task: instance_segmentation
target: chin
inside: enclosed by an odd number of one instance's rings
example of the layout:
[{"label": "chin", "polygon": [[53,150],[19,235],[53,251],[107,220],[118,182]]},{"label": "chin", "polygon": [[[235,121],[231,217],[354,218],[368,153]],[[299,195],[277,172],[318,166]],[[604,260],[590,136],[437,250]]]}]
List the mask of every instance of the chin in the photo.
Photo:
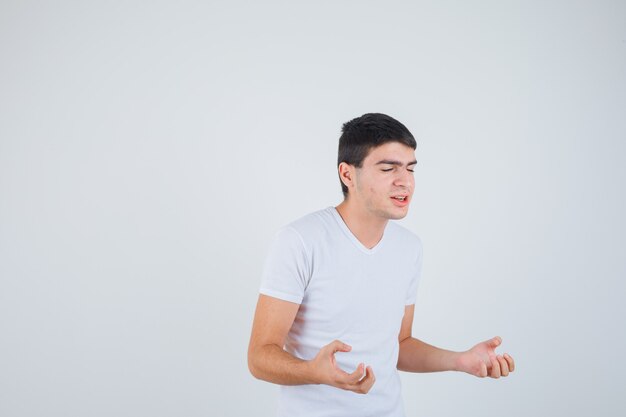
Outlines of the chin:
[{"label": "chin", "polygon": [[392,214],[389,218],[389,219],[398,220],[403,219],[408,213],[407,211],[406,213],[400,214]]},{"label": "chin", "polygon": [[402,211],[394,210],[384,211],[385,216],[384,217],[391,220],[399,220],[405,218],[408,213],[408,208],[407,206],[407,210],[403,212]]}]

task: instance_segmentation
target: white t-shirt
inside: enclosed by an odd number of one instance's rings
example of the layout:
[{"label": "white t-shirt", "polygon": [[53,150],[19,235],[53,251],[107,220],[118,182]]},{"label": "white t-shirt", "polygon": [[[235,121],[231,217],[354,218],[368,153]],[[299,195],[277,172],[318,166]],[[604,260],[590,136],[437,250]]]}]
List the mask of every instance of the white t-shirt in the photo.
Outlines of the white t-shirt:
[{"label": "white t-shirt", "polygon": [[352,351],[335,353],[338,366],[351,374],[361,362],[372,367],[377,380],[368,394],[359,394],[322,384],[316,385],[281,386],[279,417],[404,417],[400,380],[396,366],[399,352],[398,338],[405,307],[415,303],[422,262],[422,245],[418,236],[392,221],[388,221],[382,238],[375,247],[368,249],[354,236],[334,207],[330,206],[302,217],[279,229],[270,248],[263,270],[260,293],[299,304],[299,309],[286,339],[285,350],[295,356],[305,360],[313,359],[322,347],[337,339],[352,346]]}]

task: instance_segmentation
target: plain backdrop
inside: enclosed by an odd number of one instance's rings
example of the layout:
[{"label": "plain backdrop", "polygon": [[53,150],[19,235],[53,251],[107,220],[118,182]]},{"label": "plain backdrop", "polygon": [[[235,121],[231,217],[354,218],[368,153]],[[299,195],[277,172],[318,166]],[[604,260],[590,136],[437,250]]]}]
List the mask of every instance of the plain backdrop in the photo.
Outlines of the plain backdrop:
[{"label": "plain backdrop", "polygon": [[3,417],[138,416],[274,416],[279,387],[253,378],[247,370],[246,353],[263,263],[273,234],[279,227],[313,211],[342,202],[335,157],[342,123],[366,112],[384,112],[402,121],[417,138],[416,191],[408,216],[399,222],[422,238],[425,256],[413,330],[416,337],[446,349],[461,350],[499,334],[518,367],[507,379],[480,379],[461,373],[401,374],[407,416],[624,416],[626,232],[626,4],[622,1],[315,1],[38,2],[0,1],[0,413]]}]

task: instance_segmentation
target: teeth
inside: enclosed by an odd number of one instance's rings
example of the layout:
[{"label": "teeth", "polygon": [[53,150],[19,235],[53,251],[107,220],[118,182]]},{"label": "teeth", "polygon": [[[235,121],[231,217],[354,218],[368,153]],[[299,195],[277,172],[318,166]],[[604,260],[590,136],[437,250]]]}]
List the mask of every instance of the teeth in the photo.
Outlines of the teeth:
[{"label": "teeth", "polygon": [[405,197],[395,197],[393,198],[397,199],[401,201],[404,201],[405,199]]}]

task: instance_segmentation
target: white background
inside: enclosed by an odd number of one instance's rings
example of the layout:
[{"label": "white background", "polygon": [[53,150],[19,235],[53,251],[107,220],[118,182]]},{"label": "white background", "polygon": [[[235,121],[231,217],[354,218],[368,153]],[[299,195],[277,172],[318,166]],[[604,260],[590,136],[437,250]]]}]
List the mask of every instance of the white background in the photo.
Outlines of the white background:
[{"label": "white background", "polygon": [[624,396],[626,201],[626,4],[621,1],[260,2],[0,2],[0,416],[273,416],[278,386],[256,380],[247,371],[246,351],[264,258],[276,228],[310,212],[342,202],[335,160],[341,123],[367,112],[385,112],[406,124],[418,140],[415,198],[402,224],[423,238],[425,259],[413,335],[438,346],[459,351],[498,334],[504,338],[501,352],[511,352],[518,368],[510,377],[492,381],[458,373],[402,374],[407,416],[623,416],[626,412]]}]

